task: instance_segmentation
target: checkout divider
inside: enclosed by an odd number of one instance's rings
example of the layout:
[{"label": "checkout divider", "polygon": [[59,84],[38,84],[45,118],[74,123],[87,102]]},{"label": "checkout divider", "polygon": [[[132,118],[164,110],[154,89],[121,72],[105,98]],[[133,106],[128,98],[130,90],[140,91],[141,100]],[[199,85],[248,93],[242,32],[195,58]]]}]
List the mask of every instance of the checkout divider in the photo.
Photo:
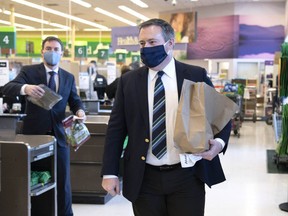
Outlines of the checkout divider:
[{"label": "checkout divider", "polygon": [[[39,216],[53,216],[57,215],[57,193],[56,182],[57,176],[56,157],[56,140],[53,136],[41,135],[28,135],[16,134],[18,129],[18,124],[21,120],[24,114],[1,114],[0,117],[0,173],[0,215],[4,215]],[[49,172],[50,178],[44,182],[38,182],[32,186],[31,171],[38,172]]]},{"label": "checkout divider", "polygon": [[[28,216],[35,215],[50,216],[57,215],[57,188],[56,186],[57,172],[56,162],[57,158],[56,149],[57,142],[53,136],[43,135],[21,135],[22,119],[26,114],[0,114],[0,215],[15,215]],[[86,107],[87,119],[85,123],[92,137],[76,151],[71,148],[71,177],[72,197],[73,203],[104,204],[112,198],[101,186],[102,180],[101,176],[102,162],[106,132],[111,111],[112,105],[106,104],[101,101],[83,100],[84,106]],[[46,184],[39,184],[37,188],[31,186],[31,171],[46,171],[48,170],[51,174],[51,180]],[[95,111],[89,109],[97,107]]]}]

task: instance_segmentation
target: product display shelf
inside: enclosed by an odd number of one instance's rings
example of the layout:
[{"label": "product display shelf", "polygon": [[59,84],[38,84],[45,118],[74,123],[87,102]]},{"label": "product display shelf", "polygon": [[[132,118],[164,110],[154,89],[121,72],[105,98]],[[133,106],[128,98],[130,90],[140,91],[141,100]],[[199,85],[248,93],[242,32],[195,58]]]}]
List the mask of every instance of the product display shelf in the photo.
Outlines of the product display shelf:
[{"label": "product display shelf", "polygon": [[[43,216],[57,216],[57,194],[56,181],[57,177],[56,170],[56,142],[55,137],[43,135],[25,135],[17,134],[13,140],[0,141],[0,171],[1,183],[0,200],[0,215]],[[50,180],[45,183],[40,183],[35,186],[31,187],[31,171],[48,171],[51,175]]]},{"label": "product display shelf", "polygon": [[257,118],[256,110],[257,106],[257,91],[256,87],[252,86],[246,86],[245,89],[247,89],[249,93],[249,97],[245,97],[245,92],[244,95],[244,111],[245,115],[244,119],[247,119],[252,118],[252,121],[255,122],[256,122]]},{"label": "product display shelf", "polygon": [[[273,116],[273,125],[275,137],[275,141],[278,142],[281,136],[282,132],[282,116],[277,114],[278,113],[274,113]],[[277,164],[277,168],[280,164],[288,165],[288,156],[280,156],[276,154],[275,155],[275,159],[274,157],[275,163]],[[279,208],[283,211],[284,211],[288,212],[288,202],[283,203],[279,204]]]}]

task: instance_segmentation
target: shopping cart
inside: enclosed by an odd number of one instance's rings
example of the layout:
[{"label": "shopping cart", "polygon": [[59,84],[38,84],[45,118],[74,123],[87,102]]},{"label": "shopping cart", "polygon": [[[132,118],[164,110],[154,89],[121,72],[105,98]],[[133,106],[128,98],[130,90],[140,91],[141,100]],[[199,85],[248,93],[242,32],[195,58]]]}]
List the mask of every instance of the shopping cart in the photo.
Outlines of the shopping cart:
[{"label": "shopping cart", "polygon": [[241,128],[244,117],[244,115],[242,109],[242,96],[238,94],[234,93],[235,94],[226,94],[226,96],[232,100],[238,105],[238,109],[234,115],[231,120],[232,122],[232,130],[235,136],[236,135],[239,139],[240,135],[240,128]]}]

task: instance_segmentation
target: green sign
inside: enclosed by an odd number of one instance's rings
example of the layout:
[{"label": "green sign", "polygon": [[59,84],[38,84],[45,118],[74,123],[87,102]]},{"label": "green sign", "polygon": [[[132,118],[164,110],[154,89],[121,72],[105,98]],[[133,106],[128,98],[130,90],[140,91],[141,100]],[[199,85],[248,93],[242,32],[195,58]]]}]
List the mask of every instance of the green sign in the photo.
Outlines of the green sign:
[{"label": "green sign", "polygon": [[15,27],[8,26],[0,26],[0,40],[1,54],[8,54],[15,53],[16,43],[16,31]]},{"label": "green sign", "polygon": [[131,61],[132,63],[135,62],[140,62],[140,56],[138,55],[132,55],[131,57]]},{"label": "green sign", "polygon": [[87,46],[75,46],[75,58],[86,58],[87,56]]},{"label": "green sign", "polygon": [[108,49],[99,49],[98,52],[98,57],[97,55],[98,59],[104,60],[108,60],[108,56],[109,58],[108,53]]},{"label": "green sign", "polygon": [[126,54],[124,53],[116,53],[116,63],[125,63],[126,61]]}]

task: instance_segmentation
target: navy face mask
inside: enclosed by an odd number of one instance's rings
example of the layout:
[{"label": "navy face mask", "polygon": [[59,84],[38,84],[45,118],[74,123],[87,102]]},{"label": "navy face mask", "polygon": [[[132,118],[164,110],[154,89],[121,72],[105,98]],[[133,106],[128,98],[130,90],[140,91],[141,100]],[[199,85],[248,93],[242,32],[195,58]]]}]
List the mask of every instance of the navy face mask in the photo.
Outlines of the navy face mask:
[{"label": "navy face mask", "polygon": [[151,47],[144,47],[140,49],[140,54],[142,62],[148,67],[151,68],[153,68],[157,66],[162,63],[167,56],[167,54],[164,47],[165,45],[168,41],[165,44],[157,46]]}]

